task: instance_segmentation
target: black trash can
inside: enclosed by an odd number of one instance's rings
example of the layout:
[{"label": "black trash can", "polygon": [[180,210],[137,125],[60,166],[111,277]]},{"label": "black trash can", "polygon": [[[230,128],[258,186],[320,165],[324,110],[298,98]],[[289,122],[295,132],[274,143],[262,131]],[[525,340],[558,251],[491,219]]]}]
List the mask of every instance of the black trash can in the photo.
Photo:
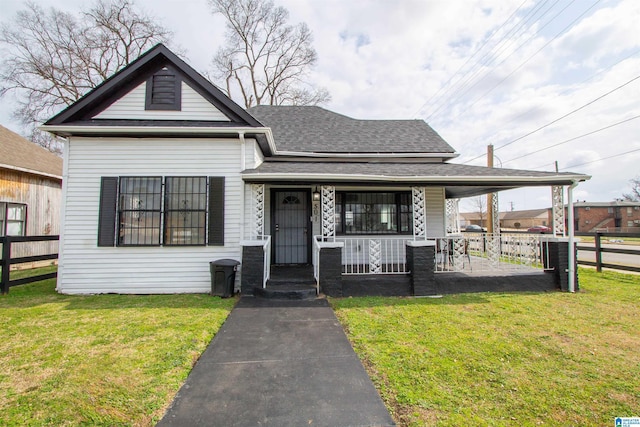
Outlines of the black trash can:
[{"label": "black trash can", "polygon": [[232,259],[222,259],[210,262],[211,284],[211,295],[226,298],[232,296],[234,293],[235,273],[240,262]]}]

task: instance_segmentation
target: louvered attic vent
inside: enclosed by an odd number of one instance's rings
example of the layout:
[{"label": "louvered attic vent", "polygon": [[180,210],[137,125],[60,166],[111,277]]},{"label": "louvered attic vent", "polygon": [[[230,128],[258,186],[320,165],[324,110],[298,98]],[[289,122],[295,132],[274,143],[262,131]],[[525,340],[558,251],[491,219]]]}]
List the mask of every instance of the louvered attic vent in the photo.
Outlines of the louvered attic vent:
[{"label": "louvered attic vent", "polygon": [[181,83],[180,79],[173,70],[166,67],[150,77],[147,81],[145,110],[170,110],[177,111],[181,110]]}]

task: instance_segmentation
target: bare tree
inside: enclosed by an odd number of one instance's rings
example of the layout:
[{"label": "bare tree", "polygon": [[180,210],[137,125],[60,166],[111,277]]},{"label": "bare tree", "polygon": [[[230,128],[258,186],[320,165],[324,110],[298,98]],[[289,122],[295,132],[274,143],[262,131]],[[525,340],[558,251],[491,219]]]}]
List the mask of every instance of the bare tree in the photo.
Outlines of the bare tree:
[{"label": "bare tree", "polygon": [[[18,12],[15,18],[0,25],[0,44],[4,49],[3,55],[4,59],[0,64],[0,97],[13,91],[18,103],[18,108],[14,115],[31,130],[51,116],[77,100],[83,95],[157,43],[167,41],[171,35],[169,31],[155,23],[154,19],[136,10],[132,0],[98,0],[90,9],[74,14],[52,8],[44,10],[34,2],[28,2],[25,9]],[[45,146],[52,141],[40,135],[32,135],[32,139]]]},{"label": "bare tree", "polygon": [[469,203],[474,211],[474,213],[478,213],[480,220],[480,226],[483,227],[485,226],[485,215],[487,211],[486,208],[487,207],[486,202],[486,196],[477,196],[469,199]]},{"label": "bare tree", "polygon": [[625,200],[629,201],[640,202],[640,176],[634,178],[629,181],[631,185],[631,192],[629,193],[624,193],[623,196]]},{"label": "bare tree", "polygon": [[275,7],[271,0],[209,0],[213,12],[223,15],[226,20],[226,46],[218,50],[213,60],[214,74],[216,78],[224,81],[227,93],[231,98],[233,91],[239,92],[246,108],[260,104],[278,105],[284,104],[301,105],[315,105],[330,101],[330,96],[326,88],[316,88],[303,79],[318,58],[312,46],[312,35],[306,24],[302,23],[295,26],[287,24],[289,16],[288,11],[282,7]]}]

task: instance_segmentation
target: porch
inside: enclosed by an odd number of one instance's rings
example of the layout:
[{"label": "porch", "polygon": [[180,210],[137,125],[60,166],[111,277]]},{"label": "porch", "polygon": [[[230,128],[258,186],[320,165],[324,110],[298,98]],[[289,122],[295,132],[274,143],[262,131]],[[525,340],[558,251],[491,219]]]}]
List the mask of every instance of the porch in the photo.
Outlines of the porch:
[{"label": "porch", "polygon": [[[456,293],[498,291],[502,292],[568,290],[568,275],[566,266],[568,261],[568,239],[524,233],[495,235],[484,233],[466,233],[419,241],[410,237],[398,238],[374,236],[352,238],[342,237],[327,242],[320,236],[314,236],[313,264],[305,266],[269,266],[269,281],[259,284],[254,291],[244,279],[243,290],[271,298],[302,290],[308,297],[310,290],[332,296],[423,296]],[[259,253],[252,257],[245,253],[244,259],[256,259],[260,257]],[[263,267],[252,262],[252,267]],[[245,250],[258,247],[249,245]],[[260,246],[261,251],[269,250]]]},{"label": "porch", "polygon": [[[392,198],[392,189],[378,189],[376,197],[369,197],[370,192],[351,187],[341,192],[332,186],[309,186],[287,187],[271,186],[271,196],[265,204],[265,184],[252,184],[254,232],[256,236],[243,247],[242,290],[250,293],[271,287],[274,283],[269,281],[272,266],[270,259],[280,267],[283,254],[292,254],[297,261],[292,264],[312,265],[316,293],[334,296],[379,295],[405,295],[422,296],[461,292],[571,290],[577,289],[576,275],[570,280],[571,263],[575,264],[575,254],[568,249],[573,242],[565,236],[564,221],[562,206],[563,197],[554,197],[554,236],[526,233],[501,233],[497,224],[494,233],[460,233],[457,209],[458,199],[446,199],[446,191],[425,187],[397,187]],[[274,201],[288,212],[296,212],[300,219],[290,220],[293,215],[280,216]],[[251,271],[264,272],[254,283],[247,279],[254,276]],[[562,186],[551,188],[554,195],[563,193]],[[359,212],[366,213],[367,217],[359,223]],[[293,228],[298,230],[298,238],[291,238]],[[288,244],[272,247],[274,241]],[[439,193],[440,199],[431,197]]]}]

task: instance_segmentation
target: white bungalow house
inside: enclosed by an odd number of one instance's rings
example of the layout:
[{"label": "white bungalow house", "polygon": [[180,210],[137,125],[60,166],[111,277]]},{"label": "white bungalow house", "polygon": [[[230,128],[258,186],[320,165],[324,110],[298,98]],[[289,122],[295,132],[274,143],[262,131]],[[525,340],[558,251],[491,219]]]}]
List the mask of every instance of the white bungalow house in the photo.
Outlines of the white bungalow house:
[{"label": "white bungalow house", "polygon": [[[163,45],[158,45],[47,122],[42,128],[65,139],[63,183],[63,211],[58,280],[59,293],[160,293],[205,292],[211,290],[209,262],[227,257],[241,262],[236,280],[244,293],[269,287],[271,266],[315,266],[305,274],[314,275],[319,291],[332,295],[383,293],[415,294],[465,290],[464,278],[442,275],[436,281],[433,274],[450,270],[463,275],[466,262],[479,267],[482,253],[470,254],[477,243],[457,233],[457,198],[525,186],[552,186],[559,215],[563,215],[563,188],[590,178],[578,173],[554,173],[480,167],[448,163],[458,155],[429,125],[420,120],[358,120],[318,107],[282,106],[258,106],[245,111]],[[489,245],[497,242],[497,262],[503,244],[490,238]],[[565,236],[560,219],[556,231]]]}]

